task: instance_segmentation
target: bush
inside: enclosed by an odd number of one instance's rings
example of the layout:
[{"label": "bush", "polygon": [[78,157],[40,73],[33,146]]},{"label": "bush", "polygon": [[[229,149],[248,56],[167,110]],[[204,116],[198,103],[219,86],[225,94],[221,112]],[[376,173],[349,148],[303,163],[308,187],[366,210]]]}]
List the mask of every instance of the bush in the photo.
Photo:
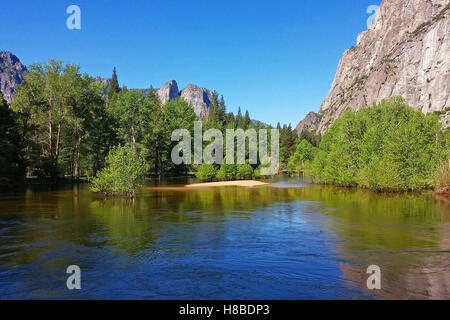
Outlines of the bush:
[{"label": "bush", "polygon": [[130,198],[134,198],[136,189],[144,185],[145,177],[147,170],[147,165],[144,159],[137,154],[137,152],[128,147],[117,146],[111,149],[106,159],[106,167],[101,171],[97,175],[93,180],[90,187],[93,192],[103,192],[111,194],[128,194]]},{"label": "bush", "polygon": [[241,165],[237,165],[237,177],[241,179],[247,179],[247,178],[251,179],[253,174],[253,168],[248,164],[239,164]]},{"label": "bush", "polygon": [[221,166],[218,172],[217,173],[217,179],[222,180],[230,180],[234,179],[237,175],[237,169],[236,165],[230,164],[226,164],[224,161]]},{"label": "bush", "polygon": [[197,172],[196,171],[196,176],[199,180],[204,181],[209,181],[213,180],[216,176],[217,172],[216,168],[213,165],[204,163],[200,165]]}]

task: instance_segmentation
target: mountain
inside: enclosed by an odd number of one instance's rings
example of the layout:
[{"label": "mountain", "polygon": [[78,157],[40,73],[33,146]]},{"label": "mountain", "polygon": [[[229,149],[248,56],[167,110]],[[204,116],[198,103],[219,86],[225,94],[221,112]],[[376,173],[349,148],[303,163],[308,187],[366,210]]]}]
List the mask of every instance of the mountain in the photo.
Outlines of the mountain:
[{"label": "mountain", "polygon": [[24,79],[24,75],[27,69],[20,61],[15,55],[10,52],[0,51],[0,89],[5,99],[8,103],[11,103],[16,88]]},{"label": "mountain", "polygon": [[396,96],[403,96],[408,104],[426,114],[432,112],[439,111],[445,115],[443,121],[448,121],[450,117],[449,109],[450,105],[450,0],[383,0],[373,22],[369,29],[358,35],[357,46],[345,51],[339,63],[335,77],[330,89],[317,114],[309,114],[297,127],[298,134],[304,129],[323,134],[338,117],[348,108],[356,111],[363,106],[369,106],[384,99]]},{"label": "mountain", "polygon": [[[178,84],[175,80],[171,80],[158,89],[155,89],[157,96],[161,104],[165,104],[168,101],[181,97],[185,99],[189,103],[194,107],[194,111],[199,118],[202,118],[207,115],[211,101],[213,93],[210,89],[202,88],[192,84],[190,84],[185,88],[180,91],[178,88]],[[148,89],[144,89],[143,92],[146,96],[148,93]]]}]

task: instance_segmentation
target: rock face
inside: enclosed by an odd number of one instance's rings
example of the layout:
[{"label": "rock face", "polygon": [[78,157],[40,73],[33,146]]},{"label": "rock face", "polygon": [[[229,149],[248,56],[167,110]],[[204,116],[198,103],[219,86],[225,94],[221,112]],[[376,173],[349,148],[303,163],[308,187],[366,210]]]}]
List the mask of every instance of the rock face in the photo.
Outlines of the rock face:
[{"label": "rock face", "polygon": [[165,84],[160,88],[156,90],[156,94],[161,104],[164,104],[169,101],[175,99],[180,96],[177,83],[175,80],[171,80]]},{"label": "rock face", "polygon": [[[179,91],[177,83],[174,79],[165,84],[160,88],[156,90],[156,94],[161,104],[164,104],[169,101],[181,97],[193,106],[195,114],[201,119],[207,115],[211,101],[212,96],[213,92],[210,90],[196,86],[197,85],[190,84],[183,90]],[[144,91],[148,93],[148,90]]]},{"label": "rock face", "polygon": [[321,119],[320,115],[314,112],[310,112],[305,118],[304,120],[300,121],[296,128],[298,135],[300,135],[304,130],[312,132],[316,132],[318,130],[320,123]]},{"label": "rock face", "polygon": [[208,113],[209,107],[211,103],[213,92],[210,90],[193,85],[189,84],[186,88],[181,91],[181,97],[183,98],[193,106],[195,114],[201,119],[205,117]]},{"label": "rock face", "polygon": [[0,51],[0,89],[2,93],[5,100],[9,103],[11,103],[17,86],[18,85],[23,82],[25,73],[27,69],[20,61],[17,57],[10,52]]},{"label": "rock face", "polygon": [[450,0],[384,0],[381,4],[371,27],[357,36],[357,46],[345,51],[337,70],[336,75],[328,95],[321,105],[319,112],[321,119],[319,125],[315,131],[322,134],[346,109],[350,108],[355,111],[364,106],[369,105],[394,96],[403,96],[409,105],[426,113],[445,110],[450,104]]}]

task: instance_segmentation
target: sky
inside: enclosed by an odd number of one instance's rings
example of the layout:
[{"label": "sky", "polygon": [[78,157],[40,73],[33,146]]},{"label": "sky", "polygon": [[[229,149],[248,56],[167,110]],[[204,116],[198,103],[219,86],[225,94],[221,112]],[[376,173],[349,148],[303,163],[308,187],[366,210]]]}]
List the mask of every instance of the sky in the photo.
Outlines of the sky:
[{"label": "sky", "polygon": [[[382,0],[280,0],[276,1],[232,0],[132,0],[124,1],[102,0],[38,0],[0,0],[0,51],[12,51],[25,65],[48,62],[51,58],[80,65],[82,71],[92,76],[111,77],[113,67],[116,67],[120,84],[132,88],[160,87],[169,80],[177,80],[180,90],[190,83],[216,91],[223,95],[229,111],[237,112],[239,105],[243,110],[248,109],[251,117],[272,125],[290,123],[295,127],[309,111],[317,111],[330,89],[340,58],[345,50],[356,45],[356,36],[367,28],[367,19],[372,15],[366,11],[370,5],[379,5]],[[81,30],[69,30],[65,24],[70,15],[65,12],[69,5],[78,5],[81,10]]]}]

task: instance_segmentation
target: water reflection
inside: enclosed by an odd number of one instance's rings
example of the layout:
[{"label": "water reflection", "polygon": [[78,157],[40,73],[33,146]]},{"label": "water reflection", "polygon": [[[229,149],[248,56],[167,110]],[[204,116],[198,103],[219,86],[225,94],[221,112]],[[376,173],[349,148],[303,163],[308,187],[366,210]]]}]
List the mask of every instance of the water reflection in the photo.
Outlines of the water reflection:
[{"label": "water reflection", "polygon": [[[137,199],[105,199],[90,193],[84,185],[54,189],[37,188],[0,196],[0,296],[6,298],[113,298],[238,299],[391,298],[450,298],[450,230],[450,203],[429,194],[414,195],[410,194],[384,195],[363,191],[308,184],[297,180],[278,179],[268,186],[248,189],[232,187],[197,190],[187,190],[179,188],[160,190],[142,190]],[[65,287],[65,267],[76,263],[83,269],[83,291],[69,293]],[[375,293],[366,290],[366,268],[372,264],[380,265],[382,273],[382,290]]]}]

